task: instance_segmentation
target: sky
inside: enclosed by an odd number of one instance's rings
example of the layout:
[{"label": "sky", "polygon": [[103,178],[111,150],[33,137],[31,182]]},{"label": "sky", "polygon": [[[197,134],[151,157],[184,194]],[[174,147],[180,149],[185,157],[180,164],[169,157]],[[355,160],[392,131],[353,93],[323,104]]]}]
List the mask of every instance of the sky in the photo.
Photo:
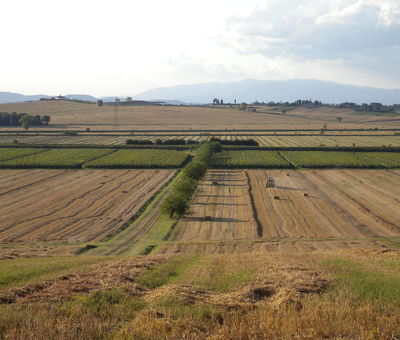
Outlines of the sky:
[{"label": "sky", "polygon": [[73,94],[82,93],[97,96],[134,95],[154,87],[210,82],[229,82],[252,78],[282,80],[303,78],[325,80],[358,85],[388,88],[400,88],[400,0],[161,0],[0,0],[0,90],[28,94]]}]

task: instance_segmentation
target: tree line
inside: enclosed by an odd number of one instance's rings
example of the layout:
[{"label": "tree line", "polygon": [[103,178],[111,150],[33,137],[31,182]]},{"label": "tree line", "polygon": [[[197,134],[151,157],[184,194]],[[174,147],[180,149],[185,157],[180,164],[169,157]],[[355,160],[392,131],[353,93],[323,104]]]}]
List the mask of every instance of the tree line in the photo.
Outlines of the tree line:
[{"label": "tree line", "polygon": [[163,213],[167,214],[171,217],[180,217],[184,215],[189,206],[190,201],[195,191],[199,181],[201,180],[207,170],[208,169],[212,154],[221,150],[220,144],[215,142],[208,142],[201,145],[193,159],[182,171],[182,175],[170,194],[164,202],[161,208]]},{"label": "tree line", "polygon": [[10,113],[4,112],[0,112],[0,126],[16,127],[20,126],[27,130],[31,126],[35,126],[48,125],[50,121],[50,116],[46,115],[32,115],[25,113],[15,113],[17,112]]}]

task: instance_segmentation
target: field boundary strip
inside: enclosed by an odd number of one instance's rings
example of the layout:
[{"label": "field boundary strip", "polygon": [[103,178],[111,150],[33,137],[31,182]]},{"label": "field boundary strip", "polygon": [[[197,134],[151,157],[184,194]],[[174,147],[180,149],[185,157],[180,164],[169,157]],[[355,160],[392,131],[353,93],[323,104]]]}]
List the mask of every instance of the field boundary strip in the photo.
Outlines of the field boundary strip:
[{"label": "field boundary strip", "polygon": [[251,182],[248,174],[247,171],[244,171],[245,176],[246,178],[246,182],[250,199],[250,203],[253,215],[257,228],[257,234],[260,238],[263,237],[263,227],[259,219],[257,210],[255,206],[254,197],[253,193],[252,188]]}]

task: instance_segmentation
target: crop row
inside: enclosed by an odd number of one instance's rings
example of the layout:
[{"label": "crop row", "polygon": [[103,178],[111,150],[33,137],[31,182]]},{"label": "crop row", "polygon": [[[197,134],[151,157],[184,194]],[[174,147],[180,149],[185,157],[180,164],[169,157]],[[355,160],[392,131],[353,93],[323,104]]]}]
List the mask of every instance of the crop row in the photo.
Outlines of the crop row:
[{"label": "crop row", "polygon": [[[183,166],[189,157],[188,152],[165,149],[111,149],[75,148],[46,149],[38,148],[0,148],[0,168],[128,168],[178,168]],[[289,151],[243,150],[237,151],[231,149],[213,154],[211,166],[215,168],[349,168],[400,168],[400,152],[362,152],[340,151]]]},{"label": "crop row", "polygon": [[86,163],[83,166],[87,168],[174,168],[182,166],[185,162],[188,156],[186,152],[171,150],[149,150],[143,149],[141,150],[119,150],[108,155]]},{"label": "crop row", "polygon": [[181,167],[185,162],[189,153],[173,150],[153,150],[133,149],[125,150],[84,148],[76,149],[39,149],[9,148],[0,148],[0,168],[79,168],[83,167],[94,168],[174,168]]},{"label": "crop row", "polygon": [[[365,146],[387,146],[400,147],[400,136],[391,135],[383,136],[366,135],[364,136],[332,136],[326,135],[304,136],[295,135],[291,136],[237,136],[233,134],[230,136],[216,136],[222,140],[231,141],[236,139],[243,140],[254,138],[261,146],[274,147],[309,147],[313,146],[317,147],[322,145],[329,146],[345,146],[350,147],[354,145],[358,147]],[[154,134],[146,135],[116,136],[86,135],[17,135],[4,135],[0,136],[0,144],[18,143],[29,144],[76,144],[99,145],[125,145],[127,140],[131,140],[134,145],[134,141],[147,141],[155,143],[158,140],[166,141],[176,139],[192,140],[196,142],[204,142],[210,139],[214,135],[177,135],[165,136]]]},{"label": "crop row", "polygon": [[249,168],[290,168],[291,164],[281,156],[278,152],[274,151],[261,151],[249,150],[247,151],[225,151],[215,154],[212,159],[211,165],[216,168],[220,167],[227,168],[242,168],[240,167]]},{"label": "crop row", "polygon": [[396,168],[400,167],[400,153],[392,152],[351,152],[329,151],[261,151],[250,150],[248,151],[224,151],[214,155],[211,163],[214,168]]}]

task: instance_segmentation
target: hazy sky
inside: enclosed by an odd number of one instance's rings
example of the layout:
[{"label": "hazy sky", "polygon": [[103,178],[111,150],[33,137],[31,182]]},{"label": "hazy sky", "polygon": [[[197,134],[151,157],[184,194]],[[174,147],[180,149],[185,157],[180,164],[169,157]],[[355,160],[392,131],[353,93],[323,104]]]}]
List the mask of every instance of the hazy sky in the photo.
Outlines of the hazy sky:
[{"label": "hazy sky", "polygon": [[0,90],[32,94],[56,94],[83,93],[95,95],[132,95],[151,88],[188,83],[241,80],[246,78],[271,79],[313,78],[354,84],[390,88],[400,88],[400,0],[150,0],[0,0]]}]

